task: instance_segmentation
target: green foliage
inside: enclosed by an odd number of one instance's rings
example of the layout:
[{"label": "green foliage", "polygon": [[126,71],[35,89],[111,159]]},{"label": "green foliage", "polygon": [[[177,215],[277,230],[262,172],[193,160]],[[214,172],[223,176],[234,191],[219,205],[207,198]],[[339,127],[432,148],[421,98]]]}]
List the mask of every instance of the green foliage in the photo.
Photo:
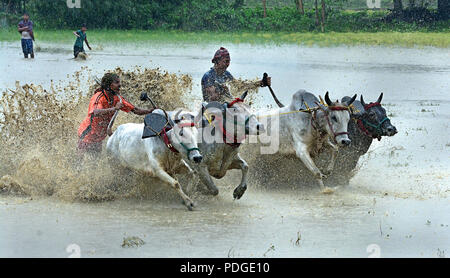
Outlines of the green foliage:
[{"label": "green foliage", "polygon": [[[305,2],[305,14],[300,14],[296,8],[295,1],[291,0],[282,1],[284,5],[272,6],[267,9],[267,18],[263,18],[263,8],[259,0],[250,5],[251,1],[237,0],[151,0],[82,0],[80,9],[71,9],[67,7],[66,0],[27,0],[26,6],[37,29],[78,29],[82,23],[87,23],[89,29],[120,29],[159,30],[212,31],[262,31],[311,32],[320,31],[320,27],[315,25],[315,12],[309,0]],[[411,20],[406,24],[402,18],[389,17],[389,11],[385,10],[373,11],[369,10],[351,11],[344,10],[345,6],[355,1],[349,0],[326,0],[327,6],[326,14],[325,31],[347,32],[358,31],[374,32],[379,31],[436,31],[448,29],[449,21],[438,21],[436,10],[426,10],[419,15],[426,20]],[[8,1],[16,2],[14,9],[18,10],[23,1],[17,0],[0,0],[3,8]],[[273,4],[279,1],[267,1]],[[417,17],[418,12],[411,14]]]}]

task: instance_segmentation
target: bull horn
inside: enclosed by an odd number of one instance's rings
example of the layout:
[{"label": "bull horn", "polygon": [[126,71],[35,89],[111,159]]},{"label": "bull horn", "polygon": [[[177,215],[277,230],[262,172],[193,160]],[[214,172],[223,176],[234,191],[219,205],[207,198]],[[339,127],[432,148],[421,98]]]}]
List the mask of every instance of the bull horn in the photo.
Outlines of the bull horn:
[{"label": "bull horn", "polygon": [[248,91],[244,92],[244,94],[239,98],[244,101],[248,94]]},{"label": "bull horn", "polygon": [[325,97],[326,104],[329,106],[332,106],[333,104],[329,97],[329,92],[326,92]]},{"label": "bull horn", "polygon": [[356,99],[357,98],[357,94],[356,94],[351,98],[353,99],[350,99],[347,103],[346,101],[346,106],[350,106]]},{"label": "bull horn", "polygon": [[179,116],[182,111],[182,109],[180,109],[176,114],[174,118],[174,123],[178,124],[179,123],[183,120],[179,118]]},{"label": "bull horn", "polygon": [[363,98],[363,96],[362,94],[360,100],[363,107],[367,106],[366,105],[366,104]]},{"label": "bull horn", "polygon": [[381,102],[383,98],[383,93],[381,93],[377,101],[377,103],[381,103]]}]

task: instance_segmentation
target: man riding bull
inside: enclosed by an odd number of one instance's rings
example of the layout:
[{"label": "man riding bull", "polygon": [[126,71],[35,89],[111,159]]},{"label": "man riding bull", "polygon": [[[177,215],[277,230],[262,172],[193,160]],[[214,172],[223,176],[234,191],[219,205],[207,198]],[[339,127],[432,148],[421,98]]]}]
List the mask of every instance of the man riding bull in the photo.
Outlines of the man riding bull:
[{"label": "man riding bull", "polygon": [[108,127],[116,111],[132,112],[137,115],[145,115],[151,113],[151,110],[137,108],[122,97],[118,95],[120,91],[121,85],[120,79],[118,75],[113,73],[106,73],[101,80],[101,87],[96,90],[90,101],[88,115],[81,124],[78,130],[79,141],[78,144],[78,150],[82,153],[88,152],[97,154],[101,152],[102,148],[102,141],[106,138],[107,134]]},{"label": "man riding bull", "polygon": [[[229,90],[226,83],[234,80],[234,78],[231,74],[227,69],[230,64],[230,55],[227,49],[222,47],[218,50],[217,50],[211,62],[215,64],[209,71],[205,73],[201,81],[203,97],[203,100],[207,102],[216,101],[223,102],[228,101],[234,99]],[[268,76],[266,85],[262,80],[254,83],[254,87],[260,87],[271,86],[271,78]]]}]

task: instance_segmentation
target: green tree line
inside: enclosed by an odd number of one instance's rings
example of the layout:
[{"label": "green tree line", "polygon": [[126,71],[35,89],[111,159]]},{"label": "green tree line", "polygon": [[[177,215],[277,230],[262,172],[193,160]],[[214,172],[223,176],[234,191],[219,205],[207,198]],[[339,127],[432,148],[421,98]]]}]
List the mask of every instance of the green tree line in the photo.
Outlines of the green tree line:
[{"label": "green tree line", "polygon": [[416,28],[424,28],[432,30],[448,28],[448,17],[450,13],[450,0],[438,0],[437,8],[431,8],[425,5],[423,0],[392,0],[393,10],[361,10],[350,12],[346,11],[344,7],[349,0],[289,0],[290,5],[270,6],[277,0],[256,0],[252,1],[234,0],[81,0],[81,8],[69,8],[66,0],[0,0],[3,20],[10,21],[12,25],[26,9],[37,27],[48,29],[74,29],[85,23],[91,28],[120,29],[173,29],[195,31],[207,30],[216,31],[347,31],[412,30]]}]

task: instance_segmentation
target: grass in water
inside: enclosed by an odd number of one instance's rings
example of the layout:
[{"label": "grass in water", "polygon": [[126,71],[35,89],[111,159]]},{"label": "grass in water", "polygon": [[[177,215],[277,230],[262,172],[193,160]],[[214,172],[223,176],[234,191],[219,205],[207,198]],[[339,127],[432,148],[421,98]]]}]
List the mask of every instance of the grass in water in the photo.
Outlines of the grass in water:
[{"label": "grass in water", "polygon": [[[263,32],[259,33],[245,32],[199,32],[165,31],[161,30],[155,31],[133,30],[100,30],[88,30],[88,40],[92,43],[143,43],[147,42],[156,43],[226,43],[275,44],[300,44],[310,46],[315,45],[319,46],[354,45],[377,45],[411,47],[420,46],[430,46],[444,48],[450,47],[450,32],[379,32],[371,33],[367,32],[347,33],[330,32],[324,33],[299,33],[277,32]],[[74,43],[76,38],[72,35],[73,30],[35,30],[35,36],[38,41],[56,43]],[[8,42],[20,40],[18,32],[14,29],[4,29],[0,31],[0,41],[4,41]]]}]

